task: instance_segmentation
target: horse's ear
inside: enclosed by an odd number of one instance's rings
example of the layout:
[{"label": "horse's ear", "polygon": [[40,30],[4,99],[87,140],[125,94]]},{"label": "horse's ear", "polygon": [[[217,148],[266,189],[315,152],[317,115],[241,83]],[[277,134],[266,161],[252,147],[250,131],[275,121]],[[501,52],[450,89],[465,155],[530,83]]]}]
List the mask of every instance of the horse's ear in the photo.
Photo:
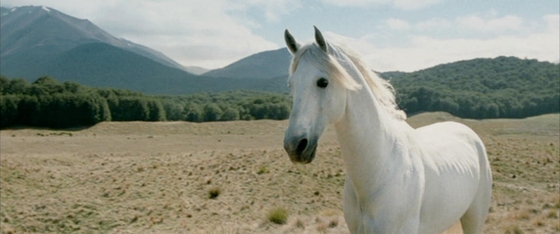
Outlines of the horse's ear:
[{"label": "horse's ear", "polygon": [[293,36],[291,35],[287,29],[286,29],[284,34],[285,40],[286,43],[289,50],[292,54],[295,54],[298,50],[300,46],[299,45],[295,40]]},{"label": "horse's ear", "polygon": [[314,26],[315,34],[315,38],[316,42],[321,49],[325,52],[327,52],[327,44],[320,31],[316,26]]}]

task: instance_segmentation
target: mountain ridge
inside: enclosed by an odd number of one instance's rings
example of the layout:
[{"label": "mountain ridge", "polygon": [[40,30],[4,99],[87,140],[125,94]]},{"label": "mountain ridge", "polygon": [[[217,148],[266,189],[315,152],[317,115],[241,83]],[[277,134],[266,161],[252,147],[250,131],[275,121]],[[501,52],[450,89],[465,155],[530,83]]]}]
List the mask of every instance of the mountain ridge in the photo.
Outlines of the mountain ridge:
[{"label": "mountain ridge", "polygon": [[2,31],[1,39],[0,54],[4,59],[11,60],[8,56],[17,53],[28,53],[30,49],[39,56],[47,54],[54,54],[66,51],[80,45],[95,42],[103,42],[121,48],[128,50],[151,59],[164,65],[185,70],[183,66],[159,52],[145,46],[134,43],[125,39],[120,39],[110,34],[86,19],[80,19],[66,14],[49,7],[41,6],[22,6],[20,7],[8,8],[2,7],[1,15],[2,19],[1,27]]},{"label": "mountain ridge", "polygon": [[253,78],[268,79],[289,74],[288,73],[288,68],[291,61],[291,55],[285,47],[279,49],[259,52],[241,59],[222,68],[211,70],[202,74],[206,76],[217,77],[249,78]]},{"label": "mountain ridge", "polygon": [[196,75],[206,72],[205,68],[191,67],[193,72],[185,71],[185,67],[177,63],[160,52],[124,39],[117,38],[98,27],[86,19],[80,19],[67,15],[52,8],[40,6],[24,6],[12,8],[1,7],[2,27],[0,70],[3,76],[15,78],[23,77],[30,81],[43,76],[50,76],[62,81],[72,81],[97,87],[108,87],[133,90],[153,94],[184,94],[196,92],[217,92],[235,90],[259,90],[264,91],[287,92],[285,88],[276,88],[276,83],[283,87],[283,81],[274,77],[269,79],[246,77],[212,77]]}]

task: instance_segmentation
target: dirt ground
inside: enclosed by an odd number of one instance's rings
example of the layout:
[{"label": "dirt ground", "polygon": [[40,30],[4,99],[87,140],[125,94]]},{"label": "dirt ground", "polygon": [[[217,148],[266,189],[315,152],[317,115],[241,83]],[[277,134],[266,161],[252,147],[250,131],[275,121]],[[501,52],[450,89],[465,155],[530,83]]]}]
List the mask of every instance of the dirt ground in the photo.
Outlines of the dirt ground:
[{"label": "dirt ground", "polygon": [[[307,165],[293,165],[282,148],[283,133],[288,121],[267,121],[202,123],[170,122],[147,123],[143,122],[103,123],[87,129],[60,130],[38,129],[13,129],[0,131],[0,228],[2,233],[348,233],[342,214],[342,189],[345,174],[334,132],[329,129],[320,143],[315,161]],[[416,127],[435,122],[450,120],[462,122],[472,127],[482,138],[486,144],[493,171],[494,183],[492,207],[484,233],[558,233],[560,229],[560,153],[560,115],[554,114],[519,120],[462,120],[444,113],[428,113],[411,117],[408,122]],[[286,224],[278,224],[268,221],[269,213],[278,207],[287,210],[288,218]]]}]

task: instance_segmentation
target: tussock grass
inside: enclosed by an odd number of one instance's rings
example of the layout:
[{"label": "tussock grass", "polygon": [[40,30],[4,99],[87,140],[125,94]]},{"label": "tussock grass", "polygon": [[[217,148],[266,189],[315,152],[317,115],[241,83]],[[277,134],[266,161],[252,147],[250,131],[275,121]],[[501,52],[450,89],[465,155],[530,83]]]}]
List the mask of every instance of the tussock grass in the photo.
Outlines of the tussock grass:
[{"label": "tussock grass", "polygon": [[257,172],[257,174],[262,175],[260,174],[268,173],[268,170],[266,166],[262,166]]},{"label": "tussock grass", "polygon": [[211,199],[217,199],[218,196],[222,193],[222,189],[219,187],[215,186],[215,187],[210,188],[208,192],[208,197]]},{"label": "tussock grass", "polygon": [[288,211],[284,208],[280,207],[272,209],[268,214],[268,217],[267,217],[270,222],[278,224],[283,224],[287,223],[288,217],[289,216]]},{"label": "tussock grass", "polygon": [[524,234],[524,232],[517,226],[516,226],[512,228],[508,228],[505,232],[505,234]]},{"label": "tussock grass", "polygon": [[554,219],[558,219],[559,215],[558,217],[558,211],[554,210],[550,210],[548,213],[547,218]]}]

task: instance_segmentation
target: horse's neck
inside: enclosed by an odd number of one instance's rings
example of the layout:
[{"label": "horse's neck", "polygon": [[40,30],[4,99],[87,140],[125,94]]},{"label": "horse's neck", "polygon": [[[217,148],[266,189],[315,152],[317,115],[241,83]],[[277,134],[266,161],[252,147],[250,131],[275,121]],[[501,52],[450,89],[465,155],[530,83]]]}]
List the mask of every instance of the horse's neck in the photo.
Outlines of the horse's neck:
[{"label": "horse's neck", "polygon": [[[405,157],[401,157],[399,151],[404,151],[408,140],[408,135],[412,128],[405,122],[394,118],[381,109],[380,103],[374,100],[372,93],[363,86],[362,90],[348,94],[349,96],[345,116],[342,120],[335,124],[336,131],[346,169],[346,172],[356,189],[376,189],[375,187],[386,183],[396,172],[398,175],[400,169],[405,170],[402,166],[408,164]],[[368,193],[373,191],[363,191],[361,192]],[[359,185],[364,182],[363,186]]]}]

